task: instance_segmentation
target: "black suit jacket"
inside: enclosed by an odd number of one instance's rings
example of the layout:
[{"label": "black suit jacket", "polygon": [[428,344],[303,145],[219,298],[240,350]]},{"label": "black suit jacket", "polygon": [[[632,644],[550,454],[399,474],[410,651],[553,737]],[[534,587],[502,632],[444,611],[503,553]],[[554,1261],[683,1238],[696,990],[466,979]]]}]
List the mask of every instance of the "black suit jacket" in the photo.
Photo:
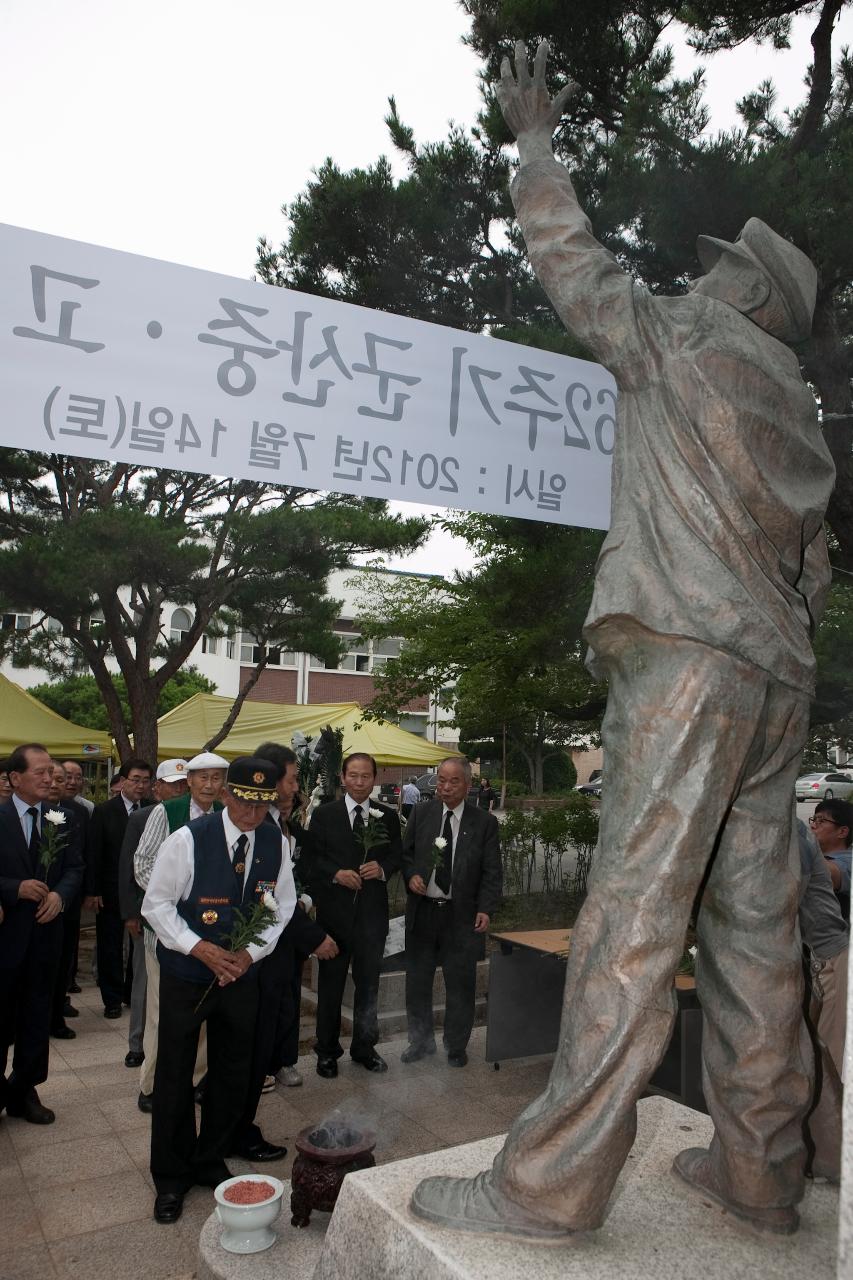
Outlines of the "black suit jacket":
[{"label": "black suit jacket", "polygon": [[[465,801],[454,852],[451,894],[454,904],[454,930],[460,945],[484,945],[484,937],[473,933],[474,917],[480,912],[493,916],[501,901],[502,875],[498,822],[494,815]],[[402,869],[407,886],[413,875],[420,875],[427,884],[432,874],[432,859],[434,840],[441,835],[443,820],[443,804],[439,799],[415,807],[408,818],[403,842]],[[410,891],[407,898],[406,915],[407,928],[411,926],[419,897]]]},{"label": "black suit jacket", "polygon": [[47,925],[36,925],[37,903],[17,898],[20,884],[25,879],[41,879],[62,898],[64,904],[70,904],[80,889],[83,873],[83,838],[82,825],[76,813],[78,807],[43,803],[42,811],[59,808],[66,815],[65,842],[56,860],[46,874],[37,864],[34,868],[24,837],[22,826],[12,799],[0,805],[0,896],[5,918],[0,927],[0,970],[14,967],[22,960],[33,937],[48,945],[59,945],[62,926],[61,915]]},{"label": "black suit jacket", "polygon": [[[89,826],[89,848],[87,872],[87,894],[100,896],[106,908],[119,911],[119,877],[120,855],[129,817],[123,796],[119,794],[94,809]],[[143,801],[142,807],[148,807],[151,803]]]},{"label": "black suit jacket", "polygon": [[400,865],[402,852],[399,819],[395,810],[370,800],[370,807],[381,809],[389,840],[387,844],[374,847],[369,856],[382,867],[386,880],[365,880],[359,893],[333,882],[336,872],[344,869],[357,870],[364,860],[362,849],[354,837],[345,798],[319,806],[313,813],[308,834],[311,844],[309,891],[315,903],[318,923],[340,944],[349,946],[356,935],[383,942],[388,932],[388,909],[387,882]]},{"label": "black suit jacket", "polygon": [[119,856],[117,887],[119,911],[124,921],[140,918],[143,891],[135,880],[133,863],[134,855],[142,837],[145,825],[156,809],[157,805],[149,805],[128,815]]},{"label": "black suit jacket", "polygon": [[[276,948],[292,946],[297,952],[308,956],[325,940],[326,930],[316,923],[297,902],[293,915],[281,934]],[[309,838],[307,832],[297,825],[288,822],[288,831],[294,836],[296,845],[294,864],[301,864]],[[265,821],[277,825],[272,815],[268,814]]]}]

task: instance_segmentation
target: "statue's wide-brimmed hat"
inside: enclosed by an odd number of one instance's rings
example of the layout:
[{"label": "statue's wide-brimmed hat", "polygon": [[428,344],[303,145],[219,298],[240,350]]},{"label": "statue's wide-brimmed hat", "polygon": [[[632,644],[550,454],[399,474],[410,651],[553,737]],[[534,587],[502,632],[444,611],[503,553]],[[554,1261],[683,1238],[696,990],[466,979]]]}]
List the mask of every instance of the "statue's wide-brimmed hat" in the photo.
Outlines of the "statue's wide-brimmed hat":
[{"label": "statue's wide-brimmed hat", "polygon": [[255,756],[244,756],[233,759],[228,768],[226,783],[228,790],[239,799],[256,803],[276,801],[277,796],[276,786],[277,776],[276,765],[264,758]]},{"label": "statue's wide-brimmed hat", "polygon": [[733,254],[758,267],[767,278],[785,313],[785,317],[781,327],[774,325],[773,334],[788,343],[802,342],[810,335],[817,288],[817,272],[809,258],[799,249],[774,231],[759,218],[750,218],[734,242],[708,236],[700,236],[697,241],[697,253],[705,272],[710,271],[724,252]]}]

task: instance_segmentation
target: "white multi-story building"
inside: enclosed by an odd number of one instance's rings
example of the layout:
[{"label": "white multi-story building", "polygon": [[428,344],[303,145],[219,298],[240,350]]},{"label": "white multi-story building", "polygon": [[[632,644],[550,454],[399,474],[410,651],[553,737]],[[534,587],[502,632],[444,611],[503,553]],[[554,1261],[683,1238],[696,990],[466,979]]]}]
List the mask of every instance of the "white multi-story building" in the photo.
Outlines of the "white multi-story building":
[{"label": "white multi-story building", "polygon": [[[338,667],[330,668],[310,654],[274,650],[259,680],[248,695],[248,700],[287,704],[304,704],[354,702],[367,706],[374,696],[374,676],[389,659],[399,655],[401,642],[396,638],[374,641],[362,640],[355,619],[359,610],[359,574],[374,571],[352,568],[329,575],[328,594],[343,603],[334,630],[349,646]],[[203,636],[187,660],[216,685],[216,693],[234,698],[259,659],[255,637],[240,631],[233,636]],[[434,705],[430,699],[421,696],[400,710],[399,723],[402,728],[452,749],[458,743],[458,731],[451,727],[448,713]],[[177,639],[192,626],[192,613],[186,606],[165,606],[161,622],[164,634]],[[50,680],[44,669],[14,667],[9,657],[0,664],[0,672],[26,689]],[[24,630],[32,624],[34,614],[23,612],[0,615],[2,629]],[[394,571],[380,571],[397,577]]]}]

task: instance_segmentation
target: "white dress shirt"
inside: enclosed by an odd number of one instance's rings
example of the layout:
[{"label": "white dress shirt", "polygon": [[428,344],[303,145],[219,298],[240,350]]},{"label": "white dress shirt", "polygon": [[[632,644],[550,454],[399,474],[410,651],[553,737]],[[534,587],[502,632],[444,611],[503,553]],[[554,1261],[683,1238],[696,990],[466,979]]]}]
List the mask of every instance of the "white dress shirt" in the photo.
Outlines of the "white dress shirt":
[{"label": "white dress shirt", "polygon": [[42,802],[37,802],[32,806],[20,798],[17,793],[13,793],[12,797],[14,806],[21,822],[25,842],[29,846],[32,832],[33,818],[28,811],[30,807],[35,807],[39,811],[40,817],[40,821],[43,821],[43,815]]},{"label": "white dress shirt", "polygon": [[[345,802],[351,827],[354,827],[356,810],[361,810],[363,822],[366,826],[370,818],[369,811],[371,807],[371,800],[369,796],[367,800],[361,802],[357,802],[347,793],[345,793]],[[365,860],[375,861],[375,855],[372,850],[369,854],[363,854]],[[380,866],[380,874],[379,878],[384,881],[385,877],[384,871]]]},{"label": "white dress shirt", "polygon": [[[452,844],[452,858],[455,857],[455,850],[457,845],[462,815],[464,808],[464,799],[455,809],[449,810],[447,806],[443,804],[442,811],[440,837],[444,836],[444,826],[447,814],[451,814]],[[436,883],[434,869],[427,884],[426,897],[443,899],[452,897],[450,893],[445,894]]]},{"label": "white dress shirt", "polygon": [[[192,834],[186,825],[168,836],[159,849],[142,905],[142,912],[161,943],[170,949],[187,955],[202,940],[178,913],[177,902],[188,900],[193,886],[195,849]],[[276,920],[264,930],[262,944],[250,944],[247,950],[254,963],[261,958],[274,946],[284,927],[290,919],[296,906],[296,896],[289,848],[282,838],[282,860],[274,891],[278,909]],[[234,848],[241,835],[247,835],[248,845],[245,857],[245,877],[249,876],[253,858],[255,832],[241,832],[231,821],[226,809],[218,813],[223,822],[226,845],[233,863]]]}]

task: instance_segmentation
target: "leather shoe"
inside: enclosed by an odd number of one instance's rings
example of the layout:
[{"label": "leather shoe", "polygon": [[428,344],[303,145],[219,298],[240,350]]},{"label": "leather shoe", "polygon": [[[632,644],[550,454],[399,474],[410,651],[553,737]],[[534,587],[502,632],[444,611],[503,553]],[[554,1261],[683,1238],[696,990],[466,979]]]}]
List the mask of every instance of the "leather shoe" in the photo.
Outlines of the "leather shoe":
[{"label": "leather shoe", "polygon": [[7,1102],[6,1109],[9,1116],[21,1118],[32,1124],[46,1125],[55,1122],[55,1113],[50,1109],[42,1105],[35,1089],[31,1089],[21,1102]]},{"label": "leather shoe", "polygon": [[50,1036],[54,1038],[65,1040],[76,1039],[76,1033],[72,1028],[62,1025],[51,1029]]},{"label": "leather shoe", "polygon": [[68,994],[79,994],[82,992],[82,988],[75,982],[70,984],[68,988]]},{"label": "leather shoe", "polygon": [[455,1053],[449,1051],[447,1060],[449,1066],[459,1068],[465,1067],[468,1062],[468,1054],[463,1050]]},{"label": "leather shoe", "polygon": [[144,1113],[149,1114],[153,1111],[153,1094],[147,1094],[140,1092],[138,1096],[137,1103],[138,1109]]},{"label": "leather shoe", "polygon": [[436,1047],[433,1042],[431,1045],[418,1045],[412,1044],[401,1054],[401,1061],[404,1064],[411,1064],[436,1053]]},{"label": "leather shoe", "polygon": [[103,1017],[112,1020],[120,1018],[122,1014],[122,1010],[121,1006],[109,1006],[105,1008]]},{"label": "leather shoe", "polygon": [[383,1058],[374,1052],[371,1055],[363,1057],[353,1057],[352,1061],[362,1066],[369,1071],[376,1073],[382,1073],[387,1072],[388,1068],[387,1064]]},{"label": "leather shoe", "polygon": [[173,1224],[182,1216],[184,1194],[164,1192],[157,1195],[155,1200],[154,1213],[155,1221],[162,1224]]},{"label": "leather shoe", "polygon": [[127,1068],[138,1068],[144,1063],[144,1055],[142,1052],[130,1051],[125,1055],[124,1063]]},{"label": "leather shoe", "polygon": [[274,1162],[283,1159],[287,1154],[287,1148],[273,1144],[262,1138],[259,1141],[235,1148],[231,1155],[256,1163]]},{"label": "leather shoe", "polygon": [[63,1009],[63,1016],[67,1018],[69,1017],[73,1018],[79,1016],[79,1010],[71,1004],[70,1000],[66,999]]},{"label": "leather shoe", "polygon": [[338,1077],[338,1068],[336,1059],[328,1057],[318,1057],[316,1071],[319,1076],[330,1079]]}]

